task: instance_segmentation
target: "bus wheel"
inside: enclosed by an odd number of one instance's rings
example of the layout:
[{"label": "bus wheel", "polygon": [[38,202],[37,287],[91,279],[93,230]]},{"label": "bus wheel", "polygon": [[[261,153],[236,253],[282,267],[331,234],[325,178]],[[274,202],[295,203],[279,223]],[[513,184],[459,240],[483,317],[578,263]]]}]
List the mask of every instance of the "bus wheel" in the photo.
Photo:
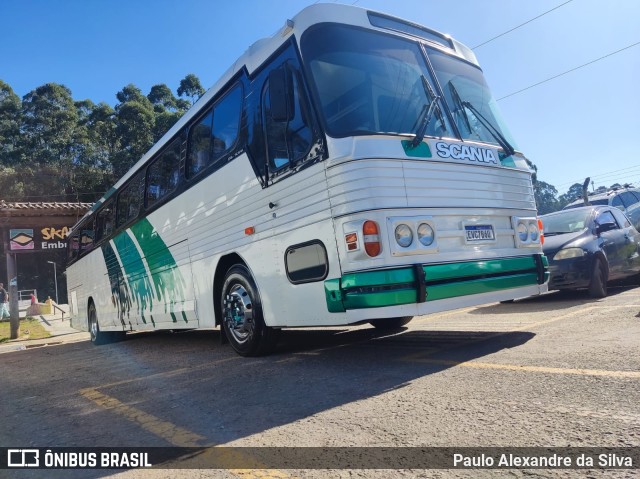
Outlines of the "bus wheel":
[{"label": "bus wheel", "polygon": [[370,321],[370,324],[377,329],[384,330],[389,330],[398,329],[404,326],[410,322],[414,318],[411,316],[407,316],[405,317],[383,318],[377,319]]},{"label": "bus wheel", "polygon": [[247,267],[243,265],[235,265],[227,272],[222,289],[221,304],[222,308],[222,323],[226,336],[234,350],[242,356],[257,356],[271,352],[275,347],[279,330],[266,326],[263,315],[261,300],[255,283]]},{"label": "bus wheel", "polygon": [[88,315],[89,319],[89,325],[90,338],[91,342],[95,345],[100,345],[108,343],[109,338],[108,333],[101,332],[99,327],[97,313],[95,307],[92,302],[89,307]]}]

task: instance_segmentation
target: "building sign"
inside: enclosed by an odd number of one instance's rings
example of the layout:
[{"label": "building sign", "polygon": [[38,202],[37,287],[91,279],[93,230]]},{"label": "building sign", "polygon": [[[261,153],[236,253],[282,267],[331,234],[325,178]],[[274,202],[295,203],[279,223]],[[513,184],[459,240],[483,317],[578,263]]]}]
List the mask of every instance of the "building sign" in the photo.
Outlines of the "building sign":
[{"label": "building sign", "polygon": [[10,251],[29,250],[34,250],[34,229],[10,229]]},{"label": "building sign", "polygon": [[70,227],[65,226],[63,227],[46,227],[39,229],[13,229],[9,230],[10,240],[9,251],[16,252],[33,252],[62,250],[66,249]]}]

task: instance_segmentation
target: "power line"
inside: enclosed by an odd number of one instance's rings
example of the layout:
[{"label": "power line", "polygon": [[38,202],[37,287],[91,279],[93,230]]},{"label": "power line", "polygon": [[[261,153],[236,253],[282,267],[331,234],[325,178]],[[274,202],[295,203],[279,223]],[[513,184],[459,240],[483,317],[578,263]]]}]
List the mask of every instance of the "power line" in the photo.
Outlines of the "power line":
[{"label": "power line", "polygon": [[557,9],[569,3],[574,0],[569,0],[527,21],[486,41],[471,48],[474,50],[480,47],[517,29]]},{"label": "power line", "polygon": [[[636,170],[640,169],[640,164],[635,166],[627,167],[620,169],[594,175],[591,175],[591,179],[600,181],[601,178],[605,178],[614,175],[619,174],[623,174],[624,171],[626,176],[627,174],[634,175],[638,172],[634,171],[628,171],[631,170]],[[572,185],[576,183],[582,183],[584,179],[580,179],[575,181],[571,181],[559,184],[558,187],[568,186]]]},{"label": "power line", "polygon": [[497,99],[496,101],[500,101],[507,98],[515,95],[542,84],[567,74],[594,63],[611,56],[633,47],[640,45],[640,42],[635,42],[637,43],[632,44],[610,53],[591,61],[576,67],[554,76],[546,79],[522,89]]}]

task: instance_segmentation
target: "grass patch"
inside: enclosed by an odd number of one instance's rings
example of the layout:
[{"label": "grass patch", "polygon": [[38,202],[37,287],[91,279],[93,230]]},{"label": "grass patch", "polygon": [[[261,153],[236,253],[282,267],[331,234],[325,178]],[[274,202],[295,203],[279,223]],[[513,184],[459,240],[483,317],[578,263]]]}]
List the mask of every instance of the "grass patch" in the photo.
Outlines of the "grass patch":
[{"label": "grass patch", "polygon": [[[32,317],[28,317],[20,320],[19,340],[34,339],[41,339],[50,337],[50,333],[44,328],[38,319]],[[10,322],[7,320],[0,322],[0,344],[10,340]]]}]

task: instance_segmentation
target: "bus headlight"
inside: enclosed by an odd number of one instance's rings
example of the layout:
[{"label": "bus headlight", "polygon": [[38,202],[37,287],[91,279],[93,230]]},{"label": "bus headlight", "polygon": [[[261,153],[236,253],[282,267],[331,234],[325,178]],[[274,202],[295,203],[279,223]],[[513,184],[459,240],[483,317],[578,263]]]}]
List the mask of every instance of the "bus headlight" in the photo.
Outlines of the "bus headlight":
[{"label": "bus headlight", "polygon": [[528,234],[529,234],[527,225],[523,222],[519,222],[517,228],[517,234],[521,242],[526,242],[528,238]]},{"label": "bus headlight", "polygon": [[530,240],[534,242],[538,241],[539,236],[539,232],[538,227],[535,223],[530,223],[528,228]]},{"label": "bus headlight", "polygon": [[395,239],[399,246],[406,248],[412,244],[413,240],[413,233],[411,229],[407,224],[401,224],[396,227],[395,232]]},{"label": "bus headlight", "polygon": [[418,234],[418,238],[421,244],[425,246],[429,246],[434,242],[435,234],[433,228],[429,225],[425,223],[421,223],[418,228],[417,232]]}]

